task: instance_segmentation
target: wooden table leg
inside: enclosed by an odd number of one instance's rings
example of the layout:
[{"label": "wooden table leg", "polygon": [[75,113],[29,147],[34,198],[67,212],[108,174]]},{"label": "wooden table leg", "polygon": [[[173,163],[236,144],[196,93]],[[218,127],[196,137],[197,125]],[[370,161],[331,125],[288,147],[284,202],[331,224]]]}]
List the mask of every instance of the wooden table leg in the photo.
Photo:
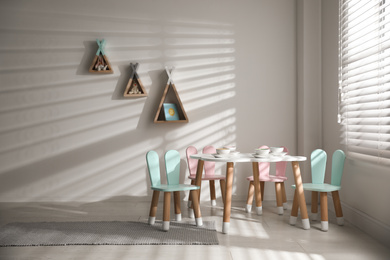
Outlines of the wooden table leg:
[{"label": "wooden table leg", "polygon": [[201,215],[200,206],[198,197],[197,190],[192,190],[191,193],[193,205],[193,209],[195,216],[196,225],[198,226],[202,226],[203,224],[202,218]]},{"label": "wooden table leg", "polygon": [[[203,225],[200,208],[199,190],[193,190],[192,192],[191,190],[192,201],[195,218],[197,226],[201,226]],[[200,187],[202,179],[202,174],[203,170],[204,162],[203,160],[199,160],[196,174],[195,185]]]},{"label": "wooden table leg", "polygon": [[304,230],[305,229],[310,229],[310,224],[308,216],[307,208],[305,199],[303,187],[301,174],[299,164],[297,161],[293,161],[292,164],[293,171],[297,194],[299,206],[301,214],[302,222]]},{"label": "wooden table leg", "polygon": [[[198,200],[200,203],[200,193],[203,170],[204,165],[204,161],[202,160],[198,160],[197,170],[195,179],[191,181],[191,185],[194,185],[199,186],[199,190],[196,191],[196,193],[198,196]],[[193,209],[193,205],[191,205],[189,204],[191,209]],[[192,202],[192,198],[191,193],[190,191],[190,196]]]},{"label": "wooden table leg", "polygon": [[[190,192],[189,191],[188,203],[189,204],[187,204],[189,208],[192,208],[192,197]],[[191,185],[195,185],[195,180],[191,180]]]},{"label": "wooden table leg", "polygon": [[255,195],[256,211],[257,215],[262,215],[262,197],[260,184],[259,177],[259,172],[258,163],[256,162],[252,162],[253,174],[254,181]]},{"label": "wooden table leg", "polygon": [[229,229],[230,221],[231,208],[232,190],[233,183],[234,163],[232,162],[227,162],[226,171],[226,186],[225,193],[226,191],[225,198],[223,219],[223,222],[222,233],[227,234]]}]

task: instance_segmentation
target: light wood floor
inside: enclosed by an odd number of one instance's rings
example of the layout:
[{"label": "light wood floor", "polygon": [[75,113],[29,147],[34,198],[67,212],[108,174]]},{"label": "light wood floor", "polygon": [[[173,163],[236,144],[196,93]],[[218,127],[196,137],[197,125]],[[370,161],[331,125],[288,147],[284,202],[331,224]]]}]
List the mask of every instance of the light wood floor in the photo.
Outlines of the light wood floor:
[{"label": "light wood floor", "polygon": [[[217,224],[218,237],[220,245],[216,246],[173,246],[169,245],[133,246],[88,246],[4,247],[0,248],[0,260],[21,259],[52,259],[56,260],[67,259],[93,260],[98,259],[184,259],[211,260],[248,259],[254,259],[323,260],[327,259],[358,260],[381,260],[390,259],[390,250],[353,226],[346,222],[344,226],[337,226],[334,216],[330,213],[329,232],[320,231],[320,221],[311,221],[312,226],[310,230],[303,230],[299,218],[297,226],[288,225],[291,203],[283,216],[276,215],[275,201],[266,201],[263,205],[263,215],[258,217],[255,213],[249,214],[244,211],[245,202],[233,202],[230,231],[229,235],[222,234],[222,204],[219,200],[217,207],[211,207],[208,201],[204,201],[201,208],[204,220],[214,220]],[[147,220],[149,208],[149,202],[104,201],[93,203],[0,203],[0,226],[12,222],[65,221],[106,221]],[[190,220],[186,204],[183,200],[182,206],[183,220]],[[157,220],[162,220],[162,206],[159,205]]]}]

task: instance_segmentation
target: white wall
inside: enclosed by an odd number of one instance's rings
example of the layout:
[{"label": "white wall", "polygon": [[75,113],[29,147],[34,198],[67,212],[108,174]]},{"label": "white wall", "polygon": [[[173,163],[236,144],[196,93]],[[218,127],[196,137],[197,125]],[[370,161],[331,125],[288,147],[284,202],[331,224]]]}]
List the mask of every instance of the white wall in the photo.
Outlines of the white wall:
[{"label": "white wall", "polygon": [[[184,159],[185,148],[193,144],[199,149],[208,144],[217,146],[235,144],[241,152],[249,152],[263,144],[288,146],[292,154],[297,152],[296,35],[296,11],[295,0],[195,1],[165,0],[159,1],[104,1],[100,0],[74,1],[13,1],[0,1],[0,201],[93,201],[111,199],[150,198],[149,184],[144,156],[148,150],[154,149],[161,154],[168,149],[178,149],[183,157],[183,171],[186,166]],[[167,79],[164,69],[165,65],[174,65],[177,69],[174,80],[189,119],[189,124],[154,124],[153,120]],[[111,75],[90,75],[88,70],[97,49],[96,38],[107,40],[106,51],[115,73]],[[147,98],[123,99],[122,95],[130,75],[130,62],[140,64],[138,72],[149,94]],[[251,165],[239,164],[235,173],[234,199],[244,199],[247,192],[246,176],[251,175]],[[266,185],[265,199],[275,199],[273,185]],[[201,199],[208,199],[208,192],[204,192]],[[288,197],[292,199],[292,190],[288,189]],[[290,177],[287,187],[293,182]],[[290,167],[287,175],[292,176]],[[218,170],[225,170],[221,164]]]},{"label": "white wall", "polygon": [[[321,85],[321,0],[297,0],[297,93],[297,108],[298,126],[297,133],[298,153],[306,155],[309,159],[312,151],[322,147],[322,137]],[[302,168],[306,174],[303,175],[303,182],[311,182],[310,167],[310,163],[306,163]],[[310,202],[310,196],[306,196],[308,202]]]},{"label": "white wall", "polygon": [[[349,222],[362,229],[390,247],[390,209],[389,205],[390,191],[389,187],[390,179],[390,172],[388,167],[383,167],[347,158],[345,165],[340,196],[345,217]],[[323,146],[328,154],[328,169],[330,166],[331,156],[334,150],[339,149],[346,149],[340,143],[341,127],[337,122],[338,55],[338,0],[322,1],[322,90]]]},{"label": "white wall", "polygon": [[[93,201],[111,199],[151,198],[144,156],[148,150],[155,149],[162,155],[166,149],[178,149],[183,157],[183,171],[185,170],[184,151],[189,144],[201,148],[207,144],[222,145],[235,143],[240,151],[250,151],[261,144],[289,146],[291,152],[309,156],[311,149],[321,146],[330,154],[340,147],[340,127],[337,123],[337,0],[317,1],[306,0],[184,1],[174,0],[152,1],[73,1],[3,1],[0,7],[0,201]],[[385,168],[347,159],[341,194],[344,213],[347,220],[382,240],[389,238],[390,212],[388,205],[390,176]],[[175,65],[177,69],[174,79],[189,120],[189,124],[152,124],[167,77],[164,71],[164,65]],[[115,71],[113,75],[90,75],[87,70],[97,49],[96,38],[107,40],[106,51]],[[121,97],[130,75],[129,62],[140,63],[138,72],[149,94],[148,98],[126,99]],[[247,186],[245,179],[251,172],[250,165],[238,164],[235,179],[234,199],[245,199]],[[265,199],[274,199],[274,187],[266,184]],[[302,167],[305,181],[311,179],[307,162]],[[292,199],[292,190],[287,188],[288,198]],[[201,199],[207,199],[208,192],[204,192]],[[287,187],[293,182],[290,177]]]}]

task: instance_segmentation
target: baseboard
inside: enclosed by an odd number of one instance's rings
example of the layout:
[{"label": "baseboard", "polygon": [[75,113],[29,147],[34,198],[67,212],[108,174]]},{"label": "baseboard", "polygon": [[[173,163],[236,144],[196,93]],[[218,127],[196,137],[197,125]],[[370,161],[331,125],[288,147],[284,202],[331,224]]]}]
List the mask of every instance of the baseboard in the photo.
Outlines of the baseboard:
[{"label": "baseboard", "polygon": [[[350,224],[366,233],[385,246],[390,248],[390,226],[387,225],[379,221],[363,212],[352,207],[345,203],[341,202],[343,214],[346,222],[347,220]],[[331,195],[328,195],[328,210],[334,212],[333,199],[332,201]]]}]

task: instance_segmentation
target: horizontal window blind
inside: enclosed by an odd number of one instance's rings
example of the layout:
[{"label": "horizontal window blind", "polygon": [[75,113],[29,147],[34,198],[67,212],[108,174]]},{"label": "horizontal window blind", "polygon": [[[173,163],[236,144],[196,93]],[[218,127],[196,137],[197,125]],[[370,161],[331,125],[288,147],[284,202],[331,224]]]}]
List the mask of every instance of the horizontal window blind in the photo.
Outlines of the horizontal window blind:
[{"label": "horizontal window blind", "polygon": [[342,127],[342,139],[347,151],[348,156],[390,166],[390,14],[390,0],[339,0],[339,111],[338,120]]}]

